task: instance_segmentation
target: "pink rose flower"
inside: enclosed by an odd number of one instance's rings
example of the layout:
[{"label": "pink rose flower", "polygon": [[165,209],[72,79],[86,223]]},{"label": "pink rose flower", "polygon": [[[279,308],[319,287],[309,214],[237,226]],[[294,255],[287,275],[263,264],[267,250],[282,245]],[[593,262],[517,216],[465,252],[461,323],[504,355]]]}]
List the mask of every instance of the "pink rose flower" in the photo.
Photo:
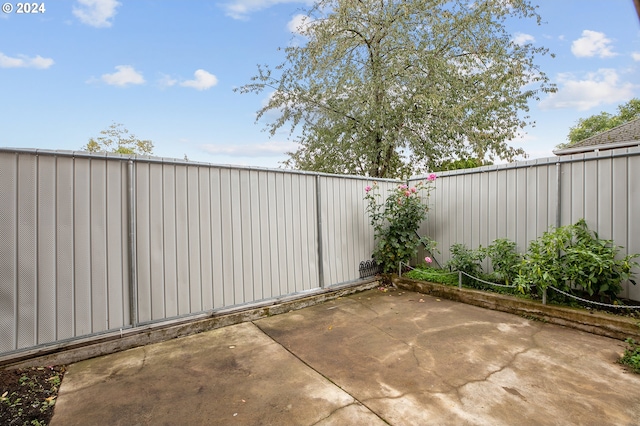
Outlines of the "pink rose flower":
[{"label": "pink rose flower", "polygon": [[431,182],[436,180],[437,176],[435,173],[431,173],[426,180],[431,181]]},{"label": "pink rose flower", "polygon": [[425,262],[429,264],[433,263],[432,262],[432,259],[431,258],[427,256],[427,257],[424,258]]},{"label": "pink rose flower", "polygon": [[371,192],[372,187],[370,186],[366,186],[365,188],[365,192],[368,193],[370,190]]}]

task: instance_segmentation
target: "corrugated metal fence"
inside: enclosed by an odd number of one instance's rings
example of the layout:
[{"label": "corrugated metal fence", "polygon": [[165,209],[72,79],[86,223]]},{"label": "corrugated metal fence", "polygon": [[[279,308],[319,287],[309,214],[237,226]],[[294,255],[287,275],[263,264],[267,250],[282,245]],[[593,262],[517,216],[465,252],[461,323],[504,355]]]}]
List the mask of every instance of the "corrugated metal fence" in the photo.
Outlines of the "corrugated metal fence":
[{"label": "corrugated metal fence", "polygon": [[[435,257],[442,263],[450,259],[449,248],[456,243],[463,243],[470,248],[485,247],[498,238],[507,238],[516,242],[519,251],[524,253],[530,241],[540,236],[552,226],[562,226],[574,223],[581,218],[602,238],[614,240],[615,244],[625,247],[620,253],[640,253],[640,147],[629,148],[534,160],[516,163],[440,173],[430,200],[431,208],[428,219],[420,231],[436,240],[441,253]],[[640,301],[640,287],[626,283],[621,296]]]},{"label": "corrugated metal fence", "polygon": [[159,321],[301,293],[359,279],[358,262],[371,258],[373,238],[363,199],[364,178],[223,166],[149,158],[130,159],[116,155],[0,149],[0,354]]},{"label": "corrugated metal fence", "polygon": [[[250,168],[217,166],[173,160],[64,152],[0,149],[0,355],[131,327],[308,292],[358,279],[358,263],[371,257],[374,242],[362,190],[371,181],[364,178]],[[421,232],[439,242],[441,264],[448,261],[451,244],[463,243],[472,248],[489,245],[495,238],[508,238],[516,242],[520,251],[551,226],[566,225],[584,217],[591,229],[625,247],[624,252],[640,253],[640,147],[440,173],[430,202],[431,210]],[[627,285],[622,296],[640,301],[640,287]],[[386,191],[398,182],[377,180]]]}]

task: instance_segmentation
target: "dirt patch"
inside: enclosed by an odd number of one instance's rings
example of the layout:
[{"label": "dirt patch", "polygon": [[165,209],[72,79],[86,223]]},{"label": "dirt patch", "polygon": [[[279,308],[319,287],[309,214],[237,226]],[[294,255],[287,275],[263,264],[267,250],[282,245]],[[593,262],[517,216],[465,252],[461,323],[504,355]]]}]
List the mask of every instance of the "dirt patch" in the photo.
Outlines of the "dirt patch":
[{"label": "dirt patch", "polygon": [[35,367],[19,369],[6,369],[0,370],[0,424],[10,426],[16,425],[43,426],[48,424],[52,417],[58,392],[65,370],[64,366],[57,366],[53,367]]}]

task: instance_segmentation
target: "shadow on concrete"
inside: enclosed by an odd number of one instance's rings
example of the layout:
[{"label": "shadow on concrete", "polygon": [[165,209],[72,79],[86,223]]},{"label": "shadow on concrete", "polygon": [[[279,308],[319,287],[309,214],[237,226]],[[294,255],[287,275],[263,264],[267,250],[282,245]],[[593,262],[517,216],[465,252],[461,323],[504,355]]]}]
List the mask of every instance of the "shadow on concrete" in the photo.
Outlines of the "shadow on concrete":
[{"label": "shadow on concrete", "polygon": [[384,291],[375,289],[330,300],[313,306],[164,342],[140,347],[72,364],[63,381],[51,425],[205,424],[210,425],[494,425],[638,424],[640,413],[640,378],[616,363],[625,346],[621,341],[569,328],[401,289]]}]

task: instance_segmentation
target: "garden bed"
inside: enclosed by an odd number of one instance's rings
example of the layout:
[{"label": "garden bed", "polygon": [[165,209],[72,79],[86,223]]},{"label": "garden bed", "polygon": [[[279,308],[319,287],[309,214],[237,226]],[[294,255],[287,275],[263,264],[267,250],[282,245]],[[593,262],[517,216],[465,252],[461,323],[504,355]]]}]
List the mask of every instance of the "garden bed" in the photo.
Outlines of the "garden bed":
[{"label": "garden bed", "polygon": [[543,304],[539,301],[501,294],[451,286],[401,277],[394,275],[391,280],[397,287],[434,296],[495,310],[511,313],[535,320],[561,325],[595,334],[622,340],[629,338],[640,340],[640,319],[586,309]]}]

